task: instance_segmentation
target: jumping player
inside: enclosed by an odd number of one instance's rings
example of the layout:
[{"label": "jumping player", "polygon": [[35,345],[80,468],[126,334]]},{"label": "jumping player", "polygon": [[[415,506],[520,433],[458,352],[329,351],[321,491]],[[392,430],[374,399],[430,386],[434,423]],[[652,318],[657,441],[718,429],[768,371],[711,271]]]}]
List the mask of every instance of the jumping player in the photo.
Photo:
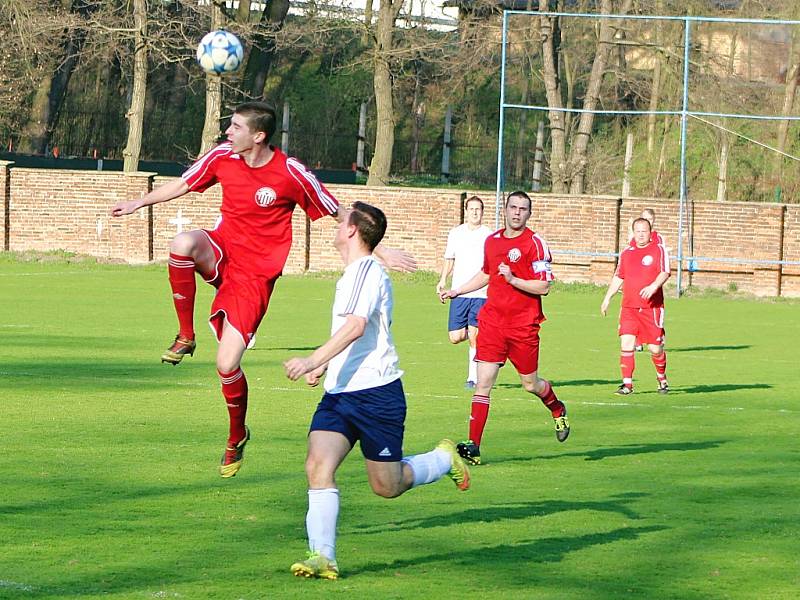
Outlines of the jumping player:
[{"label": "jumping player", "polygon": [[506,198],[505,213],[506,226],[490,235],[485,244],[483,269],[470,280],[458,288],[443,292],[440,296],[443,302],[488,284],[487,301],[478,317],[480,334],[477,340],[478,382],[472,401],[468,441],[458,444],[458,450],[464,458],[472,464],[480,464],[480,445],[490,406],[490,394],[502,365],[509,359],[519,374],[524,389],[540,398],[554,419],[557,441],[562,442],[567,439],[570,429],[565,405],[557,398],[550,382],[538,376],[539,337],[540,325],[545,319],[542,309],[542,296],[548,295],[552,278],[550,251],[544,239],[526,226],[532,210],[530,197],[525,192],[515,191]]},{"label": "jumping player", "polygon": [[[138,199],[117,203],[110,211],[115,218],[130,214],[143,207],[175,199],[191,191],[202,192],[218,182],[222,185],[221,219],[213,230],[194,230],[178,234],[171,243],[168,265],[169,277],[179,328],[175,341],[162,355],[161,361],[176,365],[187,355],[193,355],[196,347],[193,318],[196,288],[195,272],[217,289],[208,320],[219,342],[216,364],[229,414],[229,435],[220,466],[221,477],[233,477],[241,467],[245,447],[250,437],[249,429],[245,424],[248,394],[247,380],[240,366],[243,354],[266,312],[276,280],[281,274],[291,246],[291,215],[298,204],[313,221],[327,215],[339,218],[339,205],[322,184],[301,163],[268,144],[277,124],[274,109],[266,103],[248,102],[236,108],[226,132],[227,140],[204,155],[181,176]],[[413,259],[401,252],[385,249],[381,256],[391,267],[414,269]]]},{"label": "jumping player", "polygon": [[619,333],[621,348],[620,360],[622,383],[614,393],[625,396],[633,392],[633,374],[635,367],[635,346],[637,339],[648,345],[657,375],[659,393],[666,394],[669,390],[666,374],[667,359],[663,344],[664,328],[664,310],[663,285],[670,276],[669,258],[665,246],[654,241],[650,221],[640,216],[633,224],[635,245],[628,245],[620,255],[618,265],[601,305],[601,315],[606,316],[611,298],[621,289],[623,294],[619,321]]},{"label": "jumping player", "polygon": [[390,330],[393,302],[391,282],[371,253],[384,234],[387,223],[382,210],[357,201],[348,216],[339,226],[334,243],[343,258],[345,270],[337,284],[332,313],[331,338],[307,357],[290,359],[284,363],[287,377],[294,381],[305,375],[306,383],[315,387],[326,370],[325,393],[311,421],[306,468],[309,486],[306,523],[310,553],[308,559],[291,564],[291,572],[298,577],[337,579],[339,574],[336,558],[336,527],[339,509],[339,493],[335,480],[335,472],[358,440],[364,457],[369,484],[377,495],[392,499],[414,487],[436,481],[448,474],[460,490],[469,489],[469,471],[450,440],[443,440],[432,450],[424,454],[402,457],[402,448],[406,405],[396,351]]}]

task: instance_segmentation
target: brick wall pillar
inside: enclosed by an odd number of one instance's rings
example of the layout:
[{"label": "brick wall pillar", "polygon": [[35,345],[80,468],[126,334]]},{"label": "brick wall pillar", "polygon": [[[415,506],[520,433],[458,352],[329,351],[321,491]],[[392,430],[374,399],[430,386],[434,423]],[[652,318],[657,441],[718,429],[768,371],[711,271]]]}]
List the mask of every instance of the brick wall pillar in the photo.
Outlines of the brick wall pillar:
[{"label": "brick wall pillar", "polygon": [[[783,205],[764,206],[760,213],[760,218],[756,226],[756,234],[758,242],[755,246],[754,259],[759,260],[781,260],[783,255],[782,251],[783,233],[783,220],[785,209]],[[780,265],[762,264],[755,264],[753,275],[753,290],[756,295],[763,296],[780,296],[781,271]]]},{"label": "brick wall pillar", "polygon": [[[113,242],[123,254],[128,262],[136,263],[149,262],[153,260],[153,206],[149,206],[139,210],[131,215],[112,220],[111,224],[115,231]],[[153,186],[154,173],[142,172],[124,173],[124,196],[129,199],[139,198],[148,193]]]},{"label": "brick wall pillar", "polygon": [[[592,211],[592,234],[591,238],[592,250],[599,253],[613,253],[619,251],[620,212],[622,203],[622,199],[595,199],[591,201]],[[612,256],[597,256],[591,258],[589,269],[589,279],[591,283],[602,285],[608,285],[615,270],[617,259]]]},{"label": "brick wall pillar", "polygon": [[11,224],[10,215],[11,201],[10,186],[11,168],[14,163],[10,161],[4,161],[0,160],[0,224],[2,235],[0,239],[2,242],[2,251],[10,251],[10,232]]}]

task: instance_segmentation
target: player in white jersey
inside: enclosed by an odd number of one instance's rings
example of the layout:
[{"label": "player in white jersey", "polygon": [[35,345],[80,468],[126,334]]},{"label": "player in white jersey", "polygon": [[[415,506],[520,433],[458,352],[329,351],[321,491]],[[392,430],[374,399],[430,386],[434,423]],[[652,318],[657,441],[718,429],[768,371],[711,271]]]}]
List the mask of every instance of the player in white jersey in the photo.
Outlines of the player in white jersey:
[{"label": "player in white jersey", "polygon": [[[477,196],[473,196],[465,201],[465,222],[449,231],[440,279],[436,287],[437,296],[446,290],[458,288],[469,280],[482,269],[484,258],[483,251],[486,238],[492,233],[491,229],[482,224],[484,209],[483,201]],[[477,363],[475,362],[476,340],[478,332],[477,319],[478,313],[486,301],[486,286],[452,300],[449,307],[448,328],[450,342],[454,344],[469,340],[468,359],[468,374],[465,388],[474,390],[477,380]],[[447,278],[452,271],[452,283],[448,287]]]},{"label": "player in white jersey", "polygon": [[297,576],[337,580],[339,574],[335,550],[339,497],[334,473],[358,440],[365,460],[369,484],[375,493],[386,498],[393,498],[416,486],[434,482],[448,474],[461,491],[469,488],[469,471],[451,440],[443,440],[430,452],[403,458],[402,447],[406,406],[397,355],[390,331],[393,299],[391,281],[371,253],[386,233],[386,219],[382,210],[357,201],[337,230],[334,244],[342,256],[346,268],[336,287],[330,339],[308,356],[291,358],[284,363],[287,377],[294,381],[305,375],[306,383],[315,387],[327,369],[323,396],[311,421],[306,462],[309,505],[306,520],[310,554],[307,559],[293,564],[290,571]]}]

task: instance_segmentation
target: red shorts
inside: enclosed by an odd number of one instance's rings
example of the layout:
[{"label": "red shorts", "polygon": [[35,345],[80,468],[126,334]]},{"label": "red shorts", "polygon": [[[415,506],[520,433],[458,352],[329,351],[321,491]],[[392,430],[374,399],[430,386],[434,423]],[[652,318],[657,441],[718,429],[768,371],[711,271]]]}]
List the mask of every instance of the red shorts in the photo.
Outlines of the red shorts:
[{"label": "red shorts", "polygon": [[214,231],[203,230],[211,243],[215,256],[214,272],[204,276],[204,280],[218,289],[212,303],[209,323],[219,342],[221,338],[223,326],[225,321],[239,333],[246,346],[254,334],[267,311],[269,302],[277,277],[269,278],[263,275],[249,273],[231,264],[226,256],[224,240]]},{"label": "red shorts", "polygon": [[530,325],[523,327],[503,327],[485,324],[478,318],[478,330],[476,360],[504,364],[507,358],[514,366],[520,375],[527,375],[538,371],[539,339],[539,325]]},{"label": "red shorts", "polygon": [[662,345],[664,338],[664,308],[640,308],[622,307],[620,312],[619,335],[635,335],[640,343],[645,344]]}]

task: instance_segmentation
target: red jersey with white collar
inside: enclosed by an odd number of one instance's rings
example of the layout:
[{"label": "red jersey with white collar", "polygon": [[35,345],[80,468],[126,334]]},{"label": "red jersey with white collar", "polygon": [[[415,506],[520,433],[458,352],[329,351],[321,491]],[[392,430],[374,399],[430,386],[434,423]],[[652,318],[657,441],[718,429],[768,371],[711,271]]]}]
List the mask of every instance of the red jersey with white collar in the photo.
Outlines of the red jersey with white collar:
[{"label": "red jersey with white collar", "polygon": [[640,296],[641,289],[651,284],[660,273],[670,273],[668,254],[663,244],[658,244],[651,240],[647,245],[641,248],[635,245],[626,247],[621,253],[616,273],[617,277],[624,280],[622,288],[623,293],[622,306],[633,308],[660,308],[664,306],[663,293],[663,288],[659,288],[649,299],[645,299]]},{"label": "red jersey with white collar", "polygon": [[272,278],[281,274],[290,250],[292,241],[291,219],[295,205],[299,205],[312,220],[335,213],[339,205],[336,200],[307,168],[294,158],[289,158],[277,148],[272,147],[273,155],[265,165],[252,169],[239,154],[234,153],[228,141],[212,149],[191,166],[182,176],[191,191],[201,192],[218,182],[222,185],[221,219],[215,230],[223,237],[231,265],[244,268],[247,272]]},{"label": "red jersey with white collar", "polygon": [[498,271],[499,265],[503,262],[510,267],[514,276],[527,280],[553,281],[550,250],[545,241],[530,229],[526,227],[518,237],[508,238],[502,229],[490,235],[485,241],[483,271],[490,276],[487,292],[487,302],[481,310],[479,318],[487,324],[508,327],[522,327],[543,322],[545,317],[542,311],[541,295],[527,293],[512,286]]}]

